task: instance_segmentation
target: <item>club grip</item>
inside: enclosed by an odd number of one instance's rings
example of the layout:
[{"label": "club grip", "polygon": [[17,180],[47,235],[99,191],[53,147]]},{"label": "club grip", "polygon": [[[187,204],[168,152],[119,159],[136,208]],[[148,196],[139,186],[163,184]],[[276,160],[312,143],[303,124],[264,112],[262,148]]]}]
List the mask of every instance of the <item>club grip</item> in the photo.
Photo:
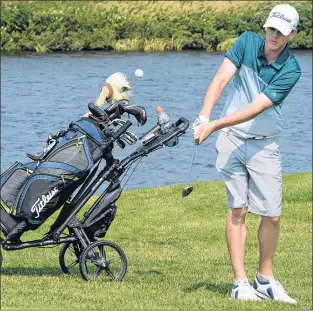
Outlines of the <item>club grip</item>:
[{"label": "club grip", "polygon": [[125,124],[121,127],[112,135],[114,139],[115,139],[119,138],[122,134],[126,132],[128,128],[132,125],[132,122],[129,120],[127,120]]},{"label": "club grip", "polygon": [[190,123],[186,118],[182,117],[181,116],[177,122],[176,121],[176,126],[179,127],[182,132],[186,131],[188,128]]}]

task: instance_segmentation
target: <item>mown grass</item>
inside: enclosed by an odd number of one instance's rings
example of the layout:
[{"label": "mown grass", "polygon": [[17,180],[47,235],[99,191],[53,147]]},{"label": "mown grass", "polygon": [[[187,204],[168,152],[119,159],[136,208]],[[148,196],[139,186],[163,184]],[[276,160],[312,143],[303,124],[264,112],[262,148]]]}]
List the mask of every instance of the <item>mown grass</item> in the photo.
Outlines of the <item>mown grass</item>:
[{"label": "mown grass", "polygon": [[[29,249],[12,252],[4,252],[4,266],[1,278],[1,309],[126,309],[130,310],[137,309],[177,309],[181,310],[218,309],[312,309],[312,173],[284,175],[283,202],[283,212],[280,238],[275,264],[276,276],[281,280],[290,295],[299,301],[295,306],[269,301],[252,303],[248,302],[230,301],[229,296],[232,283],[232,274],[224,234],[226,194],[222,181],[217,181],[194,183],[194,192],[187,198],[181,198],[182,185],[129,191],[124,191],[118,203],[118,213],[105,239],[114,241],[122,247],[128,258],[128,271],[123,281],[119,283],[86,282],[79,276],[69,276],[62,273],[58,263],[58,253],[59,247],[50,249]],[[258,268],[257,233],[259,218],[250,214],[247,218],[248,234],[246,263],[248,276],[252,281]],[[37,231],[26,233],[28,238],[38,238],[50,224],[46,224]]]}]

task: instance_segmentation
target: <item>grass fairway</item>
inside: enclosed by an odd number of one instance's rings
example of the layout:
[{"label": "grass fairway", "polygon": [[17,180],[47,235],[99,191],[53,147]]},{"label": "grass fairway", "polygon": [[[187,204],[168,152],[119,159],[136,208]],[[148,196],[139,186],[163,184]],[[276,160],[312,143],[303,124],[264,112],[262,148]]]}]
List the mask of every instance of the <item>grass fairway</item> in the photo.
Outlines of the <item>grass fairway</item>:
[{"label": "grass fairway", "polygon": [[[226,196],[222,181],[194,183],[194,192],[187,198],[180,197],[183,186],[163,187],[123,192],[118,205],[118,213],[105,239],[118,243],[124,250],[128,258],[128,270],[123,281],[119,283],[86,282],[79,275],[73,276],[63,275],[57,260],[60,247],[45,249],[41,248],[7,252],[3,251],[4,265],[1,277],[1,309],[61,309],[65,310],[82,309],[129,309],[143,309],[150,310],[163,309],[195,310],[206,309],[253,309],[312,309],[312,173],[284,175],[283,216],[275,269],[276,275],[285,286],[289,294],[299,302],[296,306],[267,301],[251,303],[247,302],[230,301],[229,297],[232,283],[232,272],[229,260],[224,233]],[[248,235],[246,261],[248,277],[252,281],[258,268],[257,233],[259,218],[249,214],[247,218]],[[29,238],[37,238],[47,230],[49,224],[45,224],[40,230],[24,234]]]}]

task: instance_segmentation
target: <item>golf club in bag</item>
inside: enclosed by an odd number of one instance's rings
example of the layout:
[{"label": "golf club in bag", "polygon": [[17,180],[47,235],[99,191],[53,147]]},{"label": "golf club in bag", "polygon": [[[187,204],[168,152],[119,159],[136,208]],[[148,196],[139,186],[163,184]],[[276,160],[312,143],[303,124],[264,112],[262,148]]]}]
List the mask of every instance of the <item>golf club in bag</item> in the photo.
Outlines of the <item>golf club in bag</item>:
[{"label": "golf club in bag", "polygon": [[[114,242],[103,240],[116,214],[117,207],[116,203],[122,192],[121,177],[133,163],[146,156],[150,153],[167,146],[173,146],[172,142],[185,133],[189,125],[189,121],[182,117],[176,121],[168,132],[162,133],[158,124],[139,138],[129,130],[132,124],[131,120],[123,121],[122,116],[125,112],[134,117],[139,125],[146,124],[147,118],[145,109],[139,106],[131,105],[128,100],[122,100],[117,102],[108,109],[103,110],[94,104],[89,104],[89,115],[71,123],[66,130],[49,135],[47,143],[42,153],[36,155],[27,154],[31,161],[26,163],[15,162],[11,167],[1,174],[0,242],[3,250],[12,251],[33,247],[44,247],[62,244],[59,257],[59,263],[63,272],[69,274],[73,273],[73,269],[79,267],[79,271],[83,278],[90,281],[97,279],[113,281],[122,281],[127,269],[127,258],[121,247]],[[39,239],[27,241],[22,240],[24,233],[29,230],[37,230],[56,210],[60,211],[47,233]],[[118,159],[113,156],[112,150],[117,143],[121,148],[134,143],[139,140],[141,145],[123,159]],[[89,208],[85,205],[105,182],[109,183],[107,187]],[[2,267],[2,255],[0,251],[0,264]],[[86,208],[84,213],[78,213]],[[99,166],[104,162],[104,167]]]}]

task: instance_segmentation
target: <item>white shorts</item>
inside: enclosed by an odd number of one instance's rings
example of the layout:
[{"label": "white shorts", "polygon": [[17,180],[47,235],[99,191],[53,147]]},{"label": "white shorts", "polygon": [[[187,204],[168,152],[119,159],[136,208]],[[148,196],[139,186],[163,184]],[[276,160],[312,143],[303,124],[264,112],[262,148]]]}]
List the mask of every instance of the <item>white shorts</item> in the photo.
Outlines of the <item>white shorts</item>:
[{"label": "white shorts", "polygon": [[277,141],[277,137],[260,139],[245,139],[220,131],[215,147],[218,155],[216,163],[216,167],[227,189],[227,204],[229,208],[248,208],[248,211],[256,214],[271,217],[280,216],[282,207],[282,171],[281,158]]}]

